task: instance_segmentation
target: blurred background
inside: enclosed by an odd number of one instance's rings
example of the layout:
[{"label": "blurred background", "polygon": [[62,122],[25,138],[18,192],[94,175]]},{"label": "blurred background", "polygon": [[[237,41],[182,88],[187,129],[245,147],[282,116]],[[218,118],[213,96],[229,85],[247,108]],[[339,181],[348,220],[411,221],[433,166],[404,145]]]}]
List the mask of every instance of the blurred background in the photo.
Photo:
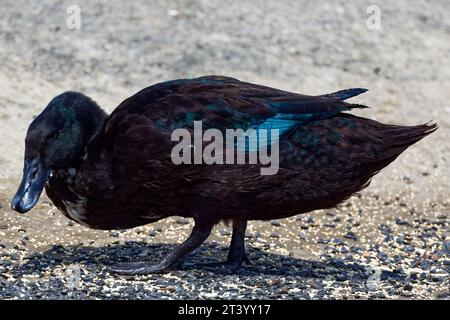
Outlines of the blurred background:
[{"label": "blurred background", "polygon": [[[50,1],[2,0],[0,5],[0,203],[0,241],[4,248],[21,256],[60,243],[102,244],[109,241],[110,233],[90,230],[79,226],[67,226],[68,221],[43,197],[36,210],[20,216],[9,209],[9,201],[20,181],[26,128],[32,119],[55,96],[66,90],[78,90],[91,97],[109,112],[125,99],[141,89],[157,82],[178,78],[217,74],[306,94],[323,94],[351,87],[364,87],[371,90],[353,101],[372,107],[357,114],[387,123],[410,125],[436,120],[441,128],[437,132],[409,149],[395,162],[374,178],[371,186],[363,192],[363,197],[349,202],[354,209],[367,208],[354,230],[362,242],[370,242],[378,236],[377,222],[390,222],[400,228],[394,221],[398,216],[414,221],[411,211],[429,219],[444,216],[444,226],[437,241],[448,239],[448,221],[450,185],[450,1],[408,1],[288,0],[220,1],[216,0],[152,1]],[[321,225],[306,239],[285,240],[269,236],[275,231],[256,222],[249,228],[267,235],[276,243],[301,257],[310,257],[318,248],[316,238],[328,232],[341,236],[346,233],[345,226],[330,231]],[[156,227],[150,226],[120,234],[118,238],[148,240],[148,232]],[[173,234],[185,236],[190,228],[181,223]],[[299,223],[286,222],[285,227],[296,235]],[[150,241],[180,241],[157,232],[159,237]],[[228,238],[217,231],[215,241],[226,243]],[[24,235],[16,230],[23,228],[30,239],[21,244]],[[168,228],[173,219],[159,223],[159,228]],[[320,212],[315,216],[318,220],[326,213]]]},{"label": "blurred background", "polygon": [[[442,129],[401,157],[397,167],[409,167],[402,174],[437,173],[424,163],[439,164],[437,179],[421,177],[422,191],[426,185],[435,193],[440,190],[447,198],[450,185],[444,160],[449,151],[450,99],[450,19],[448,15],[450,3],[446,1],[376,1],[380,14],[380,29],[368,29],[374,12],[370,10],[371,1],[327,1],[317,0],[281,1],[232,1],[225,4],[220,1],[30,1],[2,1],[0,16],[0,104],[2,147],[8,150],[0,155],[2,178],[18,177],[25,130],[31,119],[56,95],[66,90],[79,90],[91,97],[109,111],[137,91],[156,82],[185,77],[219,74],[307,94],[320,94],[350,87],[365,87],[371,90],[357,100],[373,108],[363,114],[388,123],[415,124],[437,119]],[[77,6],[80,14],[79,27],[76,20]]]}]

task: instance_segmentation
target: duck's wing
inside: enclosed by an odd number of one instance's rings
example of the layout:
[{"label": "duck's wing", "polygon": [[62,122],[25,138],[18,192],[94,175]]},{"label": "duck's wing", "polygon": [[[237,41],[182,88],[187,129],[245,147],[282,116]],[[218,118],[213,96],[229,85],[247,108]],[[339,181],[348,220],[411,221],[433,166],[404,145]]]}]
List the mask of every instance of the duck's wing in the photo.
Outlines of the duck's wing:
[{"label": "duck's wing", "polygon": [[[332,117],[341,112],[364,106],[347,103],[333,96],[310,96],[293,93],[224,77],[211,76],[202,78],[174,80],[157,84],[144,89],[122,102],[112,113],[103,128],[88,146],[87,156],[77,177],[79,189],[88,190],[94,197],[98,194],[108,194],[121,198],[113,204],[126,206],[131,211],[135,205],[137,210],[145,207],[141,202],[145,199],[164,202],[164,198],[173,199],[172,209],[168,207],[167,212],[179,210],[179,207],[188,206],[194,186],[199,185],[208,178],[209,172],[201,166],[175,166],[171,160],[170,154],[174,144],[171,140],[172,131],[178,128],[192,129],[195,120],[201,120],[204,129],[215,128],[220,130],[231,129],[267,128],[279,129],[281,133],[306,122]],[[217,186],[225,197],[229,192],[219,176]]]},{"label": "duck's wing", "polygon": [[193,121],[202,120],[204,129],[215,128],[220,130],[240,128],[244,130],[251,128],[279,129],[281,134],[288,129],[304,121],[313,121],[331,117],[343,111],[366,107],[361,105],[347,103],[342,100],[363,92],[366,89],[350,89],[327,95],[311,96],[294,93],[254,84],[223,76],[207,76],[193,79],[182,79],[160,83],[144,89],[122,102],[112,114],[105,128],[106,133],[113,132],[124,119],[133,115],[142,115],[151,120],[155,127],[162,131],[172,131],[178,128],[193,128]]}]

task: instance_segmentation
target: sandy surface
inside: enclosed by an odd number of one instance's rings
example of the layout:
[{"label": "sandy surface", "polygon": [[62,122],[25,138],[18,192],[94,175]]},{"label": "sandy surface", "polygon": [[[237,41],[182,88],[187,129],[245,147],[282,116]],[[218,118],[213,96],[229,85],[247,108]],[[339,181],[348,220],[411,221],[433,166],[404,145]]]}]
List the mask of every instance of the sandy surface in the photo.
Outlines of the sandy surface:
[{"label": "sandy surface", "polygon": [[[225,297],[314,298],[449,298],[449,252],[445,250],[449,240],[450,192],[450,1],[378,1],[381,12],[381,30],[369,30],[366,26],[368,1],[257,1],[230,1],[225,7],[222,1],[39,1],[6,0],[0,3],[0,260],[0,298],[57,297],[56,292],[67,286],[67,273],[73,263],[88,265],[85,277],[94,274],[109,288],[125,282],[116,296],[102,286],[84,287],[82,297],[93,298],[118,297],[164,298],[183,297],[206,298]],[[353,198],[339,209],[314,213],[281,221],[281,225],[255,222],[250,224],[248,245],[256,260],[271,270],[261,276],[257,267],[247,275],[225,277],[200,271],[177,271],[164,277],[156,276],[125,280],[100,272],[102,259],[98,253],[124,252],[123,259],[136,259],[149,253],[164,252],[164,244],[177,243],[188,234],[191,224],[174,219],[124,232],[95,231],[71,224],[44,197],[32,212],[20,216],[9,209],[9,202],[20,180],[25,131],[30,121],[54,96],[66,90],[81,90],[110,112],[123,100],[142,88],[159,81],[208,74],[219,74],[308,94],[320,94],[350,87],[367,87],[370,91],[354,100],[372,107],[358,114],[384,122],[410,125],[436,120],[441,128],[436,133],[412,147],[395,162],[376,177],[360,198]],[[215,260],[220,258],[229,238],[225,227],[217,227],[204,252]],[[385,278],[377,288],[367,289],[371,269],[396,272],[404,277],[394,285]],[[76,3],[81,9],[81,30],[69,30],[66,26],[66,7]],[[188,281],[197,272],[197,279],[225,281],[238,290],[215,289]],[[291,270],[276,272],[269,267],[278,263],[298,266],[299,270],[325,270],[322,277]],[[358,264],[362,269],[359,280],[352,281],[355,270],[337,267],[337,273],[328,270],[341,258],[345,266]],[[245,282],[263,278],[260,291]],[[405,278],[412,273],[419,274],[418,279],[405,284]],[[62,250],[63,258],[54,260],[51,255]],[[166,279],[176,289],[163,291],[168,285],[160,279]],[[393,239],[387,239],[384,225],[390,228]],[[354,232],[356,240],[343,236]],[[348,272],[347,278],[336,276]],[[380,252],[389,258],[381,260]],[[145,247],[146,241],[155,247]]]}]

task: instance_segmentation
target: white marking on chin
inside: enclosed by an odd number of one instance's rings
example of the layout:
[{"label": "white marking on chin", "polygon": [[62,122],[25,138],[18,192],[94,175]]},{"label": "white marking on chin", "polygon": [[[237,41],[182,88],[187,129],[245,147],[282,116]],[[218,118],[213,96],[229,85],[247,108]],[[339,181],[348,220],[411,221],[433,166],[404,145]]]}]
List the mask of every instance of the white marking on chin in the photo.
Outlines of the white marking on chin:
[{"label": "white marking on chin", "polygon": [[70,168],[69,167],[68,172],[71,177],[75,177],[77,173],[77,170],[74,168]]},{"label": "white marking on chin", "polygon": [[87,198],[80,195],[74,190],[74,183],[78,172],[76,168],[71,167],[64,170],[59,170],[53,173],[56,179],[61,179],[64,183],[68,190],[72,195],[76,197],[74,201],[70,201],[61,197],[61,200],[63,204],[63,207],[58,209],[66,214],[69,218],[86,227],[90,227],[91,226],[85,222],[87,221],[86,212]]},{"label": "white marking on chin", "polygon": [[65,200],[62,200],[63,203],[65,207],[67,213],[69,217],[78,223],[84,226],[89,227],[89,224],[85,223],[86,219],[85,213],[86,214],[85,208],[87,203],[87,199],[83,197],[79,196],[78,195],[78,199],[74,202]]}]

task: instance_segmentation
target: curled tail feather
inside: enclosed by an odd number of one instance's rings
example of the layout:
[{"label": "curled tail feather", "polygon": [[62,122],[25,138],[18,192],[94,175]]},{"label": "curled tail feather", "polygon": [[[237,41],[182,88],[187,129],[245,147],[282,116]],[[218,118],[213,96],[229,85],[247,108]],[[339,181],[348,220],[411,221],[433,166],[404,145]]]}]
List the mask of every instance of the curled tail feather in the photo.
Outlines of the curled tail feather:
[{"label": "curled tail feather", "polygon": [[322,96],[332,98],[340,100],[345,100],[356,96],[366,92],[368,91],[368,89],[362,88],[353,88],[349,89],[342,90],[328,94]]},{"label": "curled tail feather", "polygon": [[383,148],[382,152],[381,157],[385,159],[392,158],[390,161],[392,161],[396,158],[405,150],[410,146],[414,144],[430,134],[434,132],[438,129],[438,124],[430,122],[422,125],[412,126],[390,126],[382,131],[383,135]]}]

